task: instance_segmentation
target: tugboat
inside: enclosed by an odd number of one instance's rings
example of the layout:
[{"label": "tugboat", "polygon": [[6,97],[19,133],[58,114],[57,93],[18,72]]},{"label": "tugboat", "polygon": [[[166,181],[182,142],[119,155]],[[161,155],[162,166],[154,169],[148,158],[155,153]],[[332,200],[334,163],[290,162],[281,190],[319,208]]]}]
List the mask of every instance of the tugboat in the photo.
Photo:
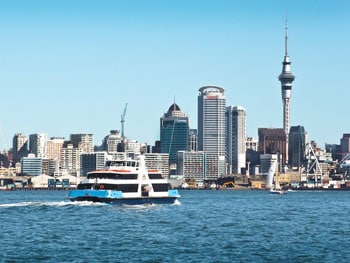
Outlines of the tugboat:
[{"label": "tugboat", "polygon": [[88,173],[86,178],[78,184],[77,189],[69,191],[69,199],[72,201],[84,201],[101,202],[116,205],[120,205],[165,204],[173,204],[180,196],[178,190],[172,189],[170,184],[167,179],[163,177],[160,171],[156,170],[147,170],[145,163],[144,156],[140,155],[137,159],[126,158],[121,160],[108,160],[104,169],[93,171]]}]

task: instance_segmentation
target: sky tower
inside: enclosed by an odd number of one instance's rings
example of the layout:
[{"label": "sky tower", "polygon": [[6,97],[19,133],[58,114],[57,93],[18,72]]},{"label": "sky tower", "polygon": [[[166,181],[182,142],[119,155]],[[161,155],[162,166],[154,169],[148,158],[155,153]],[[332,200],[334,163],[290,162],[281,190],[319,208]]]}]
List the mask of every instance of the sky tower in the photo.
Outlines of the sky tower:
[{"label": "sky tower", "polygon": [[290,121],[290,104],[292,85],[293,80],[294,82],[295,76],[292,74],[291,69],[291,63],[288,54],[288,28],[287,19],[286,17],[285,36],[285,52],[284,59],[282,63],[283,67],[282,72],[279,76],[279,81],[281,82],[281,86],[283,106],[283,128],[286,135],[286,163],[288,163],[288,145],[289,141]]}]

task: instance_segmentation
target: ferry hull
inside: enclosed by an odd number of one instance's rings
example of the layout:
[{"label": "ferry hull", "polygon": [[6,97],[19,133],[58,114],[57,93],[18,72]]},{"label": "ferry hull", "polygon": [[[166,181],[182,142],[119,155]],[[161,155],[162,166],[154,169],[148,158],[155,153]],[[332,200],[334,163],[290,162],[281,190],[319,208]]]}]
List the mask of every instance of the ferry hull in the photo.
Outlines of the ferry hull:
[{"label": "ferry hull", "polygon": [[119,191],[103,190],[72,190],[69,194],[69,199],[72,201],[82,201],[99,202],[106,203],[114,205],[134,205],[157,204],[173,204],[180,196],[177,190],[169,190],[166,196],[156,197],[148,197],[144,196],[138,197],[123,197],[123,193]]},{"label": "ferry hull", "polygon": [[98,202],[105,203],[113,205],[142,205],[161,204],[172,204],[179,198],[175,197],[163,197],[143,198],[135,198],[115,199],[108,198],[88,197],[83,197],[85,196],[81,197],[71,198],[70,200],[74,202],[75,201],[85,201]]}]

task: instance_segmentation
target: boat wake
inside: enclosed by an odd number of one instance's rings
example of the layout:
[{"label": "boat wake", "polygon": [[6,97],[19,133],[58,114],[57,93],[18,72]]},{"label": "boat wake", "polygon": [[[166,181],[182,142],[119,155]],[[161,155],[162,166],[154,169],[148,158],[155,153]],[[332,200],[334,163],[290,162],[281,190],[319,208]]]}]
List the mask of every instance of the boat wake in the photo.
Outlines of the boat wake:
[{"label": "boat wake", "polygon": [[65,201],[59,201],[57,202],[24,202],[14,203],[0,204],[0,208],[22,207],[40,207],[44,206],[49,207],[53,207],[72,206],[93,206],[91,205],[97,206],[106,205],[102,203],[97,203],[86,201],[77,202]]},{"label": "boat wake", "polygon": [[181,203],[178,199],[176,199],[173,204],[174,206],[178,206],[182,204]]}]

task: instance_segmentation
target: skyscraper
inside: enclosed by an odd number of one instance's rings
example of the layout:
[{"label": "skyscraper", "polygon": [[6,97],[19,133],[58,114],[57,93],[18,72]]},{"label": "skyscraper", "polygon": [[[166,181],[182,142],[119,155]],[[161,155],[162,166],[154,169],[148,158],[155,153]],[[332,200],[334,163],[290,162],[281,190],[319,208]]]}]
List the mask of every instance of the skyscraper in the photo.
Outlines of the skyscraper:
[{"label": "skyscraper", "polygon": [[225,138],[226,140],[225,131],[226,126],[225,119],[226,101],[223,88],[215,86],[204,86],[199,89],[198,104],[198,150],[206,152],[215,159],[211,162],[213,167],[216,167],[218,177],[225,174]]},{"label": "skyscraper", "polygon": [[293,126],[290,128],[289,139],[289,164],[293,167],[300,167],[303,162],[305,158],[305,154],[307,138],[307,134],[303,126]]},{"label": "skyscraper", "polygon": [[160,119],[160,133],[161,149],[161,153],[165,153],[169,154],[169,164],[175,164],[176,160],[177,152],[180,151],[188,150],[189,144],[189,121],[188,117],[184,114],[176,103],[173,103],[169,108],[167,112]]},{"label": "skyscraper", "polygon": [[246,117],[246,113],[243,107],[237,106],[230,106],[226,108],[226,158],[230,168],[230,172],[237,174],[240,174],[242,169],[246,167]]},{"label": "skyscraper", "polygon": [[292,74],[291,69],[291,64],[288,53],[288,31],[287,20],[286,18],[285,37],[285,55],[282,64],[283,65],[282,72],[279,76],[279,81],[281,82],[281,86],[283,106],[283,128],[286,135],[286,157],[285,162],[288,163],[288,144],[289,138],[288,140],[290,129],[290,104],[292,85],[293,80],[294,82],[295,76]]}]

